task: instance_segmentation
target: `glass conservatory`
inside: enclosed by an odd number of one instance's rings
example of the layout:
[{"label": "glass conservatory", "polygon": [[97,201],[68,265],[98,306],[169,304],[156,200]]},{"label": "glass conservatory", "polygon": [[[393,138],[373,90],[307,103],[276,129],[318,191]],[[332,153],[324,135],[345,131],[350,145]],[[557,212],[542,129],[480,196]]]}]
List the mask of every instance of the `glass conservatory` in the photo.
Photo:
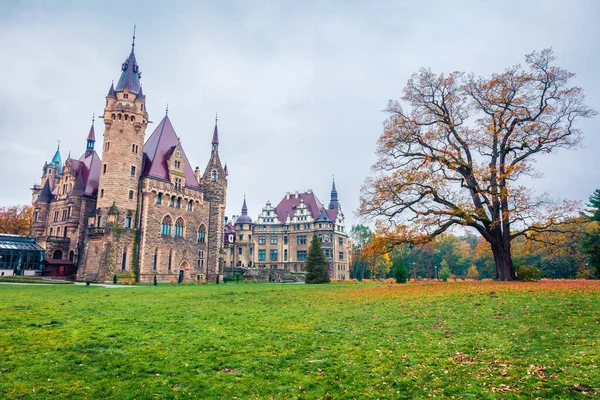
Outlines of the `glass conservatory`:
[{"label": "glass conservatory", "polygon": [[44,259],[44,249],[36,243],[36,239],[31,237],[7,234],[0,234],[0,272],[4,275],[34,275],[37,271],[41,271],[43,266],[42,263]]}]

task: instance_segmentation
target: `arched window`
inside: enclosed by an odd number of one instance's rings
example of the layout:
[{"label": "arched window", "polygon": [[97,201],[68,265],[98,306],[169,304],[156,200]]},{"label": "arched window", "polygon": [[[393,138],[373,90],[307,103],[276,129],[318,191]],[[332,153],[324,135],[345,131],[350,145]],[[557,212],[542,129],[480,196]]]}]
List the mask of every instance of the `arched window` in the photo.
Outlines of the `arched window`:
[{"label": "arched window", "polygon": [[171,196],[169,204],[170,207],[174,207],[175,200],[175,196]]},{"label": "arched window", "polygon": [[177,197],[176,204],[176,208],[181,208],[181,197],[179,197],[178,199]]},{"label": "arched window", "polygon": [[175,224],[174,235],[176,237],[182,237],[183,235],[184,221],[181,217],[177,219]]},{"label": "arched window", "polygon": [[122,116],[123,115],[119,114],[117,115],[117,116],[120,121]]},{"label": "arched window", "polygon": [[173,251],[172,248],[169,252],[168,263],[168,271],[171,272],[172,270],[172,263],[173,255]]},{"label": "arched window", "polygon": [[56,234],[57,237],[60,237],[61,233],[61,228],[59,227],[57,227]]},{"label": "arched window", "polygon": [[134,122],[135,120],[135,116],[131,116],[131,121]]},{"label": "arched window", "polygon": [[116,118],[116,114],[113,113],[111,116],[114,121]]},{"label": "arched window", "polygon": [[69,261],[73,262],[74,260],[74,252],[72,249],[69,253]]},{"label": "arched window", "polygon": [[191,211],[193,208],[193,201],[191,200],[188,201],[187,209]]},{"label": "arched window", "polygon": [[53,254],[52,259],[57,260],[63,259],[62,258],[62,251],[60,250],[55,250]]},{"label": "arched window", "polygon": [[129,117],[128,114],[125,114],[124,117],[125,120],[128,120]]},{"label": "arched window", "polygon": [[53,236],[53,228],[51,227],[50,229],[49,236]]},{"label": "arched window", "polygon": [[205,241],[206,230],[204,224],[203,224],[199,227],[198,234],[198,243],[204,243]]},{"label": "arched window", "polygon": [[162,193],[158,193],[156,199],[156,203],[157,205],[161,205],[162,203]]},{"label": "arched window", "polygon": [[217,180],[217,172],[216,170],[212,170],[211,177],[213,178],[211,178],[213,182],[216,182]]},{"label": "arched window", "polygon": [[67,237],[68,231],[67,227],[64,227],[63,234],[64,237]]},{"label": "arched window", "polygon": [[158,252],[158,248],[156,248],[154,253],[153,260],[153,272],[157,272],[158,258],[159,253]]},{"label": "arched window", "polygon": [[163,219],[161,227],[161,235],[167,236],[171,236],[171,230],[172,222],[171,217],[167,215]]},{"label": "arched window", "polygon": [[122,260],[121,267],[122,271],[124,271],[126,270],[127,256],[127,247],[124,247],[122,255]]}]

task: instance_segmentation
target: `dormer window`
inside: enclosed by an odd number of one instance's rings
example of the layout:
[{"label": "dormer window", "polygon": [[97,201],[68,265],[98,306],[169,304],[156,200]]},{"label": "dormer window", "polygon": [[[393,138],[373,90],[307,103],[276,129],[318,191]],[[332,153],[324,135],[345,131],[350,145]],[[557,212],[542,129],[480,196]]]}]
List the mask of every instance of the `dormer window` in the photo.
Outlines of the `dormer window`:
[{"label": "dormer window", "polygon": [[122,70],[126,70],[128,68],[128,64],[127,63],[123,63],[122,66]]},{"label": "dormer window", "polygon": [[174,161],[174,168],[179,169],[181,168],[181,162],[179,161]]},{"label": "dormer window", "polygon": [[126,94],[123,94],[123,98],[126,99],[128,99],[128,94],[124,93]]}]

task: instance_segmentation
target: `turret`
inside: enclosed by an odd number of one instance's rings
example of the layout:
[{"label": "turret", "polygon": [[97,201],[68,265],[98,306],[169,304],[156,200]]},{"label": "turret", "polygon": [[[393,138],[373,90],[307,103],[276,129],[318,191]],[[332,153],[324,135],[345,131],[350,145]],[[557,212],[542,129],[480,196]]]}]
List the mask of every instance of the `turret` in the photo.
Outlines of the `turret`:
[{"label": "turret", "polygon": [[333,180],[333,181],[330,198],[329,209],[336,209],[339,207],[338,196],[338,195],[335,184],[335,180]]},{"label": "turret", "polygon": [[95,114],[94,114],[92,119],[92,123],[87,139],[86,152],[92,152],[94,149],[95,140],[94,121]]}]

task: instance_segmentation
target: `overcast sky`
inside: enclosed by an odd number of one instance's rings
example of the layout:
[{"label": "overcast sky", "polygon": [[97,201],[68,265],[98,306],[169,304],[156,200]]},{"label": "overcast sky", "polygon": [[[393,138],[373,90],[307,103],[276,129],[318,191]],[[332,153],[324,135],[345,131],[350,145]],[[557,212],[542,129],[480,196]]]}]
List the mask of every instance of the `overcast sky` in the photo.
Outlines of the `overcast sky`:
[{"label": "overcast sky", "polygon": [[[133,23],[137,23],[136,53],[150,117],[147,138],[162,119],[168,102],[170,118],[191,163],[204,169],[208,160],[215,114],[219,111],[220,154],[230,171],[226,214],[239,214],[245,192],[251,217],[255,218],[267,199],[276,205],[287,191],[313,189],[322,202],[328,202],[333,174],[348,227],[359,220],[355,217],[361,186],[375,158],[374,151],[386,115],[382,111],[390,99],[399,99],[409,76],[423,66],[437,72],[468,71],[485,76],[524,61],[524,54],[552,46],[557,57],[557,64],[577,74],[573,82],[585,89],[588,105],[600,111],[600,81],[597,74],[600,61],[600,1],[339,1],[262,2],[258,1],[176,1],[110,2],[3,0],[0,9],[0,206],[30,203],[30,187],[40,179],[43,163],[50,160],[60,139],[63,161],[70,152],[77,159],[84,151],[92,113],[102,114],[111,80],[118,80],[121,64],[130,52]],[[600,184],[598,118],[579,123],[586,137],[582,149],[541,156],[537,164],[545,176],[533,183],[540,192],[548,192],[551,197],[585,200]],[[101,153],[103,122],[96,121],[96,150]]]}]

